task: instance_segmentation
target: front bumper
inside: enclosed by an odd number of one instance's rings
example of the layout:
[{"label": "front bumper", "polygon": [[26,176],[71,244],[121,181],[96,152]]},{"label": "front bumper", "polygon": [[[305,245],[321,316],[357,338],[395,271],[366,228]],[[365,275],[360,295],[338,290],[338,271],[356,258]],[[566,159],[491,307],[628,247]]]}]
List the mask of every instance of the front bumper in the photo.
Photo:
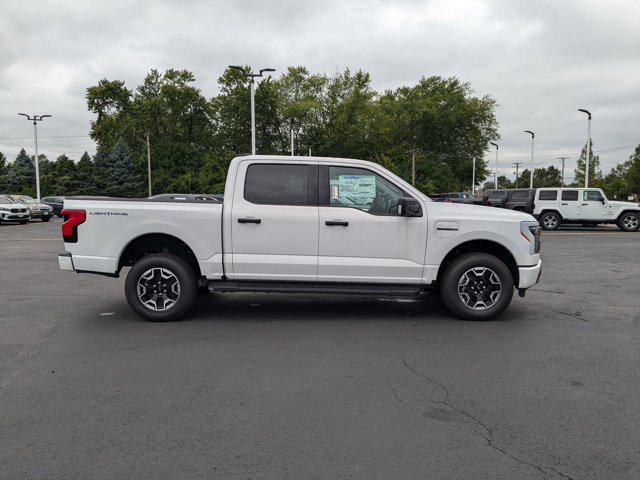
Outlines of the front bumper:
[{"label": "front bumper", "polygon": [[0,219],[6,221],[11,221],[26,220],[31,218],[30,213],[15,213],[3,211],[0,211]]},{"label": "front bumper", "polygon": [[526,289],[531,287],[538,283],[542,270],[542,260],[539,260],[537,265],[529,267],[519,267],[519,282],[518,289]]},{"label": "front bumper", "polygon": [[59,264],[59,268],[64,271],[75,271],[72,258],[71,253],[65,253],[63,254],[59,254],[58,258]]}]

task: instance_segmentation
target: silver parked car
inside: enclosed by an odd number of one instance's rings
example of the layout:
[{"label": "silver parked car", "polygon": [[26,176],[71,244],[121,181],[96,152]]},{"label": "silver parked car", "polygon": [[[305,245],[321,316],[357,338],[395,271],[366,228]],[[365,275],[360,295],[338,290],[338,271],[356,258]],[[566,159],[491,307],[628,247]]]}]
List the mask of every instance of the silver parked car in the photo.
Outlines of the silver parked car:
[{"label": "silver parked car", "polygon": [[40,218],[43,222],[47,222],[51,219],[53,215],[53,211],[52,207],[46,204],[42,203],[31,197],[27,195],[10,195],[9,197],[13,199],[15,202],[20,203],[26,205],[29,209],[31,214],[31,218]]},{"label": "silver parked car", "polygon": [[9,196],[0,195],[0,223],[7,221],[16,221],[22,224],[27,223],[31,217],[30,210],[26,205],[17,203]]}]

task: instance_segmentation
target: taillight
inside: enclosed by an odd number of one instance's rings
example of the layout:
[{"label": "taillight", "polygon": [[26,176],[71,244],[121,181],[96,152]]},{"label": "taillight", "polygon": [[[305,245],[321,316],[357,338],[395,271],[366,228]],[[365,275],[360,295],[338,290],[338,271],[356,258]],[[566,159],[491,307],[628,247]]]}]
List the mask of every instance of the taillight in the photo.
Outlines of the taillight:
[{"label": "taillight", "polygon": [[65,210],[60,211],[64,217],[64,222],[62,225],[62,234],[65,243],[77,243],[78,240],[77,227],[86,221],[86,212],[83,210]]}]

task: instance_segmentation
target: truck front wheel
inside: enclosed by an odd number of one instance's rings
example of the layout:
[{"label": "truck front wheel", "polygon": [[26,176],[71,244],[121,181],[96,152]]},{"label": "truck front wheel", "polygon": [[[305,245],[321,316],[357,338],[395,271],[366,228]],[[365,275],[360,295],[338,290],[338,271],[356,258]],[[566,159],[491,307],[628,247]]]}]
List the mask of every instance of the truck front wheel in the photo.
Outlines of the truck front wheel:
[{"label": "truck front wheel", "polygon": [[180,257],[170,254],[152,254],[142,258],[134,264],[127,276],[125,284],[125,295],[130,306],[136,313],[149,321],[169,321],[177,319],[189,309],[197,292],[197,281],[195,273],[189,264]]},{"label": "truck front wheel", "polygon": [[618,227],[622,230],[628,232],[632,232],[637,231],[640,227],[640,215],[634,212],[630,212],[622,215],[618,222]]},{"label": "truck front wheel", "polygon": [[514,289],[514,280],[508,267],[498,258],[489,254],[477,252],[472,252],[461,255],[448,265],[442,276],[440,284],[440,293],[445,306],[458,317],[468,320],[489,320],[503,313],[510,304]]}]

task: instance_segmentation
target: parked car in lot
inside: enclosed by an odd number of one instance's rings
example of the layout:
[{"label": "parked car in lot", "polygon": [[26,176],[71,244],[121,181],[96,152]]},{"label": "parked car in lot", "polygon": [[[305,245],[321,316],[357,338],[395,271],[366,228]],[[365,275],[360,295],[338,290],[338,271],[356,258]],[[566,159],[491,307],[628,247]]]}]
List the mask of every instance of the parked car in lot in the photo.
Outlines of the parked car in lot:
[{"label": "parked car in lot", "polygon": [[440,193],[429,196],[435,202],[445,202],[464,203],[475,204],[479,199],[472,194],[468,192],[451,192],[447,193]]},{"label": "parked car in lot", "polygon": [[41,199],[42,203],[51,207],[54,215],[59,216],[57,217],[62,217],[61,212],[63,208],[64,196],[55,196],[51,197],[44,197]]},{"label": "parked car in lot", "polygon": [[10,198],[19,203],[26,205],[29,209],[31,214],[31,218],[40,218],[44,222],[48,222],[52,217],[53,213],[53,209],[48,205],[39,202],[35,199],[27,195],[9,195]]},{"label": "parked car in lot", "polygon": [[31,217],[29,208],[25,205],[15,202],[11,197],[4,195],[0,195],[0,223],[7,221],[15,222],[16,221],[22,224],[26,224]]},{"label": "parked car in lot", "polygon": [[124,267],[130,267],[125,284],[125,294],[131,308],[141,316],[154,321],[172,320],[184,314],[192,303],[199,283],[205,282],[211,292],[285,292],[365,294],[406,296],[436,290],[452,313],[467,319],[486,320],[502,313],[510,304],[515,286],[521,295],[538,281],[541,270],[539,225],[530,214],[452,203],[436,203],[403,180],[375,163],[348,159],[277,156],[244,156],[235,158],[229,165],[223,203],[213,200],[106,199],[87,197],[66,197],[62,230],[66,253],[59,255],[59,266],[63,270],[118,276]]},{"label": "parked car in lot", "polygon": [[534,217],[539,218],[543,229],[555,230],[562,224],[581,224],[587,226],[599,224],[616,224],[622,231],[637,231],[640,227],[640,204],[636,203],[608,200],[602,190],[598,188],[541,188],[536,191],[534,203]]},{"label": "parked car in lot", "polygon": [[500,206],[508,209],[521,211],[532,214],[534,210],[534,201],[536,190],[527,188],[525,189],[506,189],[506,197],[503,198]]},{"label": "parked car in lot", "polygon": [[484,190],[482,200],[482,205],[487,206],[498,207],[502,207],[502,202],[507,196],[507,189],[488,189]]}]

